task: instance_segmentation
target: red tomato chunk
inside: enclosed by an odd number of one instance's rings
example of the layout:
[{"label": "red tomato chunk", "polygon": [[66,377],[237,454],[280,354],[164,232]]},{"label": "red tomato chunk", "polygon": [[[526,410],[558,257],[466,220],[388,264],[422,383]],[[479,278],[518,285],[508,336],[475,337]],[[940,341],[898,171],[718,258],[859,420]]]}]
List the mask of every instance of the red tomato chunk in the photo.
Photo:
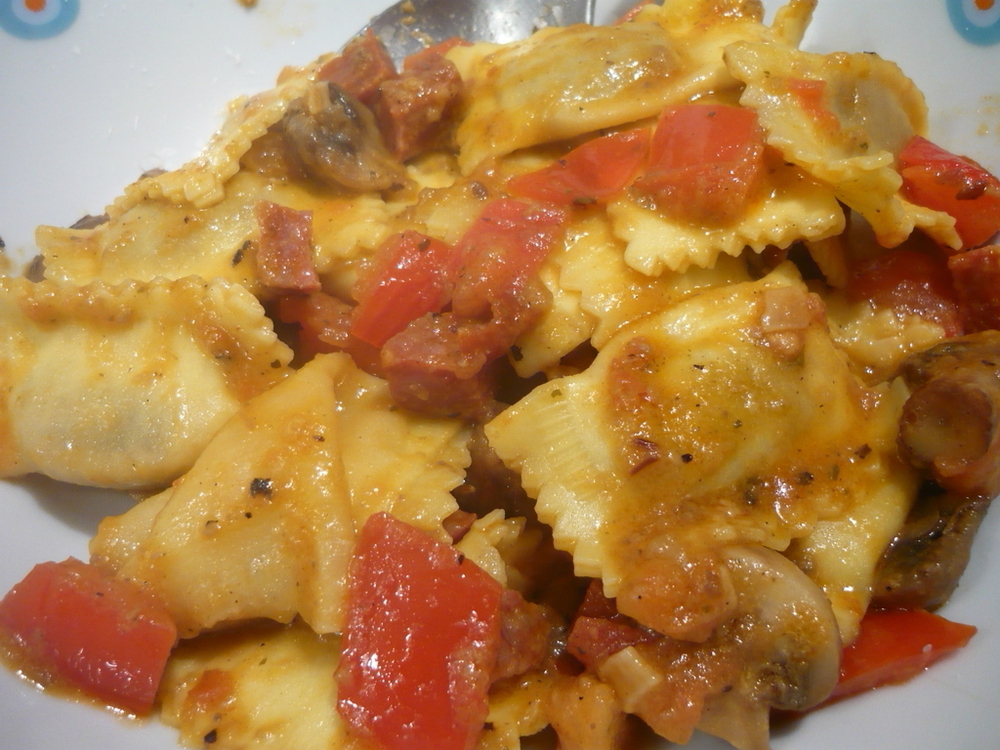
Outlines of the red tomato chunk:
[{"label": "red tomato chunk", "polygon": [[443,241],[429,237],[411,229],[387,239],[376,253],[374,265],[355,290],[355,295],[358,300],[351,329],[353,335],[374,346],[380,347],[393,336],[403,330],[411,321],[428,313],[441,311],[450,300],[459,268],[459,255]]},{"label": "red tomato chunk", "polygon": [[910,679],[941,658],[966,645],[977,630],[974,626],[956,623],[924,610],[871,610],[864,616],[857,641],[843,651],[840,680],[830,699],[841,698],[886,684],[899,683]]},{"label": "red tomato chunk", "polygon": [[726,105],[689,104],[663,110],[653,136],[646,173],[636,181],[637,188],[652,195],[662,210],[691,223],[724,224],[737,220],[751,200],[763,175],[764,134],[757,121],[756,113],[748,108]]},{"label": "red tomato chunk", "polygon": [[64,683],[114,706],[136,714],[147,714],[151,710],[163,670],[176,639],[176,628],[167,610],[135,584],[111,578],[94,567],[70,557],[61,563],[49,562],[38,565],[0,601],[0,645],[29,676],[43,684]]},{"label": "red tomato chunk", "polygon": [[551,165],[538,171],[516,176],[508,182],[508,189],[514,194],[540,201],[566,205],[585,205],[606,200],[622,190],[633,181],[646,160],[650,137],[649,130],[642,128],[595,138],[574,149]]},{"label": "red tomato chunk", "polygon": [[899,167],[903,180],[902,192],[909,200],[920,205],[949,214],[956,219],[955,228],[962,241],[962,249],[977,247],[989,241],[1000,229],[1000,181],[971,159],[953,154],[919,136],[913,136],[899,155]]},{"label": "red tomato chunk", "polygon": [[942,326],[947,337],[963,334],[962,318],[947,261],[939,255],[932,255],[905,248],[900,248],[854,267],[847,289],[849,295],[853,300],[868,299],[877,307],[894,311],[899,316],[916,315]]},{"label": "red tomato chunk", "polygon": [[452,547],[383,512],[370,517],[361,532],[350,568],[348,612],[338,673],[338,709],[353,731],[384,750],[467,750],[475,745],[487,714],[487,694],[500,643],[500,611],[502,586]]}]

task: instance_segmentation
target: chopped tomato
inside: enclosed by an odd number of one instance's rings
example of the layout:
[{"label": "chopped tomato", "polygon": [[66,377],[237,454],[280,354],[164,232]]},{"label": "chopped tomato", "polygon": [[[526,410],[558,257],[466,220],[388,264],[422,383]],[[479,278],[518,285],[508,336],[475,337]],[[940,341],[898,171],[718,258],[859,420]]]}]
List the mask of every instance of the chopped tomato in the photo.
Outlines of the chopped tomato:
[{"label": "chopped tomato", "polygon": [[1000,245],[987,245],[953,255],[948,258],[948,267],[951,272],[965,334],[988,330],[1000,330],[1000,249]]},{"label": "chopped tomato", "polygon": [[989,241],[1000,229],[1000,180],[971,159],[953,154],[920,136],[913,136],[899,155],[899,167],[903,180],[902,193],[911,201],[922,206],[947,213],[956,219],[955,228],[963,243],[962,250],[976,247]]},{"label": "chopped tomato", "polygon": [[687,104],[663,110],[653,135],[647,170],[635,183],[637,188],[652,195],[661,209],[674,216],[693,223],[724,224],[739,219],[753,196],[764,170],[764,135],[753,110],[738,106],[703,104]]},{"label": "chopped tomato", "polygon": [[378,250],[371,270],[361,279],[354,292],[358,302],[351,327],[351,334],[376,347],[380,347],[413,320],[425,314],[442,310],[450,299],[459,267],[459,256],[451,246],[410,229],[386,240]]},{"label": "chopped tomato", "polygon": [[840,679],[830,698],[838,699],[882,685],[903,682],[915,676],[932,664],[952,652],[966,645],[976,631],[976,627],[953,622],[925,610],[870,610],[862,619],[858,639],[843,651]]},{"label": "chopped tomato", "polygon": [[475,222],[454,247],[460,264],[448,310],[432,316],[422,315],[386,342],[381,355],[385,376],[398,404],[424,414],[482,419],[495,412],[494,385],[491,381],[490,364],[504,355],[519,334],[538,318],[542,296],[535,290],[537,272],[562,229],[564,211],[555,208],[534,206],[514,200],[504,199],[489,202]]},{"label": "chopped tomato", "polygon": [[367,372],[377,375],[381,373],[379,350],[351,334],[352,306],[333,296],[320,291],[305,295],[288,295],[278,298],[275,305],[275,312],[278,319],[284,323],[298,325],[298,333],[295,347],[297,360],[301,362],[309,361],[318,354],[339,351],[348,352],[358,365]]},{"label": "chopped tomato", "polygon": [[868,299],[878,307],[891,309],[900,315],[918,315],[943,327],[947,337],[963,334],[963,326],[946,259],[907,248],[899,248],[855,268],[847,286],[848,295],[855,300]]},{"label": "chopped tomato", "polygon": [[585,205],[606,200],[619,192],[632,182],[645,162],[650,140],[649,129],[641,128],[595,138],[577,147],[552,164],[540,170],[513,177],[508,183],[508,190],[513,194],[539,201],[568,205]]},{"label": "chopped tomato", "polygon": [[475,746],[487,714],[487,694],[500,643],[501,585],[452,547],[385,513],[372,514],[362,528],[349,572],[348,612],[338,673],[338,709],[353,731],[383,750],[410,750],[421,746],[441,750],[468,750]]},{"label": "chopped tomato", "polygon": [[0,602],[0,646],[7,650],[16,664],[41,683],[64,683],[116,707],[138,714],[149,714],[168,657],[176,639],[176,629],[167,609],[135,584],[107,576],[96,568],[71,557],[60,563],[50,562],[37,565]]},{"label": "chopped tomato", "polygon": [[518,317],[520,311],[509,308],[524,306],[523,292],[525,284],[538,270],[561,231],[565,216],[561,209],[536,207],[514,200],[502,199],[490,202],[457,245],[462,264],[459,281],[454,291],[452,306],[457,315],[472,318],[501,319]]}]

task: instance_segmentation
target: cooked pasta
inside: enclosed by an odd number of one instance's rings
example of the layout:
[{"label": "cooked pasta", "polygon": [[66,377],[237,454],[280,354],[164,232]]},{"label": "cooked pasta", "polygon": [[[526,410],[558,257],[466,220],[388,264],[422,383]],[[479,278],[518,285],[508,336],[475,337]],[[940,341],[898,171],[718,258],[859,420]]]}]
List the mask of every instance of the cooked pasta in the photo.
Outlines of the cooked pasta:
[{"label": "cooked pasta", "polygon": [[[512,44],[451,42],[414,55],[397,71],[373,35],[283,75],[273,89],[238,102],[204,154],[175,171],[144,175],[87,228],[38,228],[44,281],[0,276],[0,477],[42,473],[58,480],[137,492],[133,508],[101,522],[87,561],[41,565],[0,602],[0,653],[37,682],[63,684],[133,713],[158,712],[188,746],[502,750],[550,726],[562,749],[627,747],[641,724],[672,743],[706,731],[742,750],[767,750],[771,711],[804,711],[860,689],[841,668],[874,610],[894,602],[936,609],[954,588],[994,481],[995,335],[1000,303],[980,277],[998,278],[1000,248],[981,240],[1000,229],[1000,181],[978,166],[925,140],[925,99],[898,66],[871,53],[812,54],[798,50],[815,2],[791,0],[768,26],[755,0],[665,0],[610,26],[549,27]],[[64,597],[97,624],[77,630],[65,618]],[[975,630],[951,623],[955,649]],[[946,402],[957,404],[969,423],[948,421]]]}]

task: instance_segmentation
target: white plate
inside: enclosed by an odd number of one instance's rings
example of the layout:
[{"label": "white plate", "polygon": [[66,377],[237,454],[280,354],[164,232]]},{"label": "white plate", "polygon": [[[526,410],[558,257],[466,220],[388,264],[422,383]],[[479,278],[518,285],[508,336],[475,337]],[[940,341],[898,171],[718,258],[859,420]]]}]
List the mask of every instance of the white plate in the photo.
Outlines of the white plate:
[{"label": "white plate", "polygon": [[[21,39],[4,30],[32,17],[26,0],[0,0],[0,233],[10,254],[23,259],[33,254],[33,227],[40,223],[68,225],[87,213],[96,214],[142,171],[155,167],[174,168],[196,154],[220,121],[224,105],[232,97],[268,88],[283,64],[304,64],[323,52],[333,50],[366,21],[372,5],[338,0],[259,0],[258,7],[247,11],[235,0],[122,0],[102,3],[47,0],[49,31],[76,6],[80,12],[61,32],[49,38]],[[904,686],[886,688],[821,711],[775,734],[775,750],[941,750],[998,750],[1000,738],[1000,512],[994,511],[980,534],[968,572],[944,613],[953,619],[978,625],[979,631],[968,648]],[[875,51],[898,62],[926,93],[931,111],[931,137],[950,149],[969,154],[996,172],[1000,169],[1000,46],[965,41],[950,19],[949,8],[971,20],[965,33],[983,42],[1000,38],[1000,2],[980,11],[973,0],[822,0],[804,46],[814,51]],[[124,510],[122,498],[33,478],[0,485],[0,592],[6,591],[37,562],[87,556],[86,542],[102,516]],[[107,713],[45,695],[0,669],[0,747],[12,750],[175,750],[175,733],[157,724],[126,722]],[[610,19],[629,2],[599,0],[599,20]],[[722,746],[702,736],[691,745],[699,750]]]}]

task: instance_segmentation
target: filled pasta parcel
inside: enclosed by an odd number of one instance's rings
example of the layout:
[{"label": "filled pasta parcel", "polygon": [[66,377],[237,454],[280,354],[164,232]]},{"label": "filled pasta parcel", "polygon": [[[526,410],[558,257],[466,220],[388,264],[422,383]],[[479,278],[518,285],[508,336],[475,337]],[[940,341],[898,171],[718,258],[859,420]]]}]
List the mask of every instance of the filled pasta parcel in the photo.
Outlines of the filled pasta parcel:
[{"label": "filled pasta parcel", "polygon": [[901,68],[871,52],[818,54],[798,48],[815,3],[791,0],[768,25],[755,1],[664,0],[609,26],[549,27],[507,45],[453,41],[411,56],[397,69],[373,35],[283,74],[275,88],[237,102],[204,153],[176,170],[140,177],[95,222],[37,231],[44,279],[0,279],[0,476],[40,473],[63,482],[129,491],[135,504],[98,526],[85,561],[41,562],[0,601],[0,651],[13,670],[128,713],[159,716],[190,747],[272,747],[499,750],[541,733],[566,750],[639,747],[653,734],[680,745],[705,732],[744,750],[767,750],[772,715],[797,715],[879,685],[909,679],[970,641],[976,627],[948,620],[946,604],[963,574],[979,524],[1000,487],[1000,244],[1000,181],[973,160],[928,139],[926,101]]}]

